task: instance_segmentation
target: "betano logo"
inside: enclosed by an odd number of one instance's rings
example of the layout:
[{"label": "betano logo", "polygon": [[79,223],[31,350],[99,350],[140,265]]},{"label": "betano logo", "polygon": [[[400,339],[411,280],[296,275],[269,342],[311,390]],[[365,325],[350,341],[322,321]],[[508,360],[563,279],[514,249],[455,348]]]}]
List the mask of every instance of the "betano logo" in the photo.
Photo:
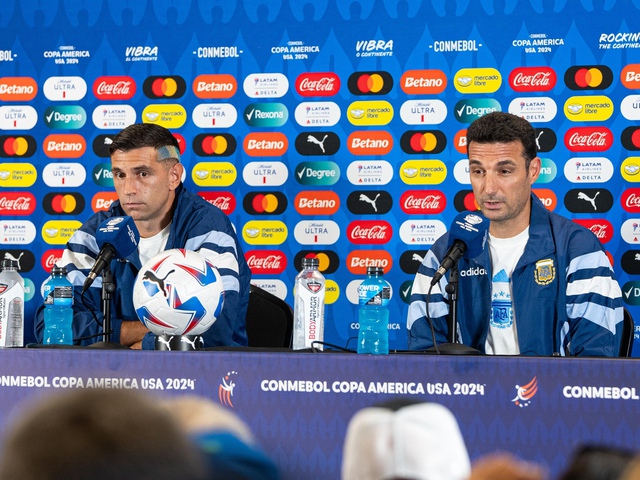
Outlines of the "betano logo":
[{"label": "betano logo", "polygon": [[105,211],[109,209],[111,205],[114,201],[118,200],[117,192],[97,192],[93,197],[91,203],[92,209],[94,213],[98,211]]},{"label": "betano logo", "polygon": [[350,134],[347,141],[348,151],[354,155],[385,155],[389,153],[393,147],[393,137],[386,131],[378,130],[380,131],[356,131]]},{"label": "betano logo", "polygon": [[220,133],[218,134],[200,134],[195,137],[192,144],[194,153],[199,156],[224,157],[232,155],[235,151],[237,147],[236,139],[231,134],[225,133]]},{"label": "betano logo", "polygon": [[356,101],[349,105],[347,112],[347,118],[353,125],[360,126],[364,126],[387,125],[393,118],[394,112],[393,107],[388,101]]},{"label": "betano logo", "polygon": [[443,183],[447,175],[447,166],[440,160],[408,160],[402,164],[399,171],[400,177],[404,183],[411,185],[431,185]]},{"label": "betano logo", "polygon": [[577,122],[602,121],[607,120],[612,116],[614,109],[612,100],[606,96],[593,95],[595,96],[574,96],[567,99],[564,105],[564,111],[565,115],[570,121]]},{"label": "betano logo", "polygon": [[83,127],[86,122],[87,116],[86,112],[83,107],[76,105],[57,105],[46,108],[44,115],[45,123],[49,128],[56,129],[79,129]]},{"label": "betano logo", "polygon": [[602,65],[597,65],[593,66],[572,66],[565,72],[564,81],[568,88],[572,90],[602,90],[607,88],[613,83],[613,73],[609,67]]},{"label": "betano logo", "polygon": [[232,75],[226,74],[204,74],[196,77],[192,84],[192,89],[195,96],[204,99],[210,99],[231,98],[237,92],[237,81]]},{"label": "betano logo", "polygon": [[329,216],[334,214],[339,210],[340,204],[340,198],[337,193],[329,190],[319,190],[317,191],[302,191],[297,194],[295,198],[295,208],[298,213],[302,215],[322,215]]},{"label": "betano logo", "polygon": [[447,78],[444,72],[440,70],[432,69],[434,70],[410,70],[405,72],[402,76],[400,82],[400,86],[404,93],[411,95],[433,95],[442,93],[445,89],[447,85]]},{"label": "betano logo", "polygon": [[627,64],[622,70],[620,76],[620,80],[623,85],[628,89],[632,90],[636,90],[640,89],[640,64]]},{"label": "betano logo", "polygon": [[393,86],[393,78],[388,72],[382,71],[373,71],[369,72],[356,72],[350,75],[347,84],[350,92],[355,95],[384,95],[390,92]]},{"label": "betano logo", "polygon": [[636,183],[640,182],[640,157],[627,157],[622,163],[620,169],[622,177],[627,181],[631,182]]},{"label": "betano logo", "polygon": [[81,213],[85,207],[85,201],[83,196],[78,193],[69,193],[53,192],[46,194],[42,202],[45,212],[51,215],[75,215]]},{"label": "betano logo", "polygon": [[246,124],[253,127],[278,127],[284,125],[288,119],[288,111],[285,105],[277,102],[271,103],[254,103],[247,106],[244,110],[243,117]]},{"label": "betano logo", "polygon": [[56,245],[63,245],[67,243],[75,232],[77,230],[81,227],[82,223],[76,220],[51,220],[44,224],[41,230],[41,235],[43,239],[47,244]]},{"label": "betano logo", "polygon": [[47,79],[43,86],[43,92],[46,98],[51,101],[80,101],[86,96],[87,90],[87,84],[83,77],[75,76],[54,76]]},{"label": "betano logo", "polygon": [[2,77],[0,80],[0,101],[7,102],[27,102],[32,100],[36,97],[38,90],[37,82],[32,77]]},{"label": "betano logo", "polygon": [[556,195],[554,191],[550,189],[543,188],[541,189],[532,189],[533,194],[537,196],[543,204],[548,211],[554,211],[557,205],[557,199]]},{"label": "betano logo", "polygon": [[37,144],[35,139],[31,135],[11,136],[2,135],[0,138],[0,158],[23,157],[25,158],[33,156],[37,149]]},{"label": "betano logo", "polygon": [[347,268],[349,272],[355,275],[362,276],[366,275],[368,267],[379,267],[383,269],[383,272],[388,273],[393,265],[393,260],[391,254],[385,250],[361,250],[357,251],[353,251],[348,254],[346,261]]},{"label": "betano logo", "polygon": [[215,186],[224,187],[232,185],[235,181],[237,177],[237,171],[235,166],[229,162],[200,162],[195,165],[192,171],[192,179],[197,186]]},{"label": "betano logo", "polygon": [[279,245],[285,242],[288,236],[288,229],[285,223],[281,221],[271,220],[265,220],[259,221],[255,220],[251,220],[244,225],[242,229],[242,234],[244,241],[251,245]]},{"label": "betano logo", "polygon": [[462,129],[457,132],[454,137],[453,145],[457,152],[466,156],[468,154],[467,147],[467,137],[466,139],[467,129]]},{"label": "betano logo", "polygon": [[181,76],[151,76],[146,78],[143,84],[143,92],[148,98],[155,99],[168,99],[166,98],[176,99],[182,97],[186,91],[186,82]]},{"label": "betano logo", "polygon": [[453,83],[456,89],[462,94],[493,93],[499,89],[502,83],[502,78],[500,72],[493,68],[465,68],[460,70],[455,74]]},{"label": "betano logo", "polygon": [[86,141],[80,134],[51,134],[46,137],[43,142],[43,151],[46,156],[50,158],[78,158],[84,155],[86,148]]},{"label": "betano logo", "polygon": [[244,197],[243,204],[244,210],[251,215],[279,215],[285,212],[288,205],[288,201],[286,196],[281,192],[274,191],[270,192],[251,192]]},{"label": "betano logo", "polygon": [[143,123],[151,123],[163,126],[168,129],[176,129],[183,126],[187,119],[186,111],[182,105],[176,104],[150,104],[143,109],[142,116]]},{"label": "betano logo", "polygon": [[13,187],[29,187],[33,185],[37,178],[37,172],[33,164],[26,163],[0,163],[0,187],[4,188]]},{"label": "betano logo", "polygon": [[340,179],[340,168],[335,162],[329,161],[320,161],[318,162],[302,162],[295,167],[295,178],[301,185],[326,186],[335,184]]},{"label": "betano logo", "polygon": [[253,157],[276,156],[282,156],[287,152],[288,146],[288,139],[282,132],[256,132],[254,133],[249,133],[245,138],[243,144],[244,150],[246,154]]},{"label": "betano logo", "polygon": [[446,146],[446,137],[441,131],[433,130],[416,130],[405,132],[402,136],[400,142],[401,147],[404,152],[410,154],[436,154],[442,152]]}]

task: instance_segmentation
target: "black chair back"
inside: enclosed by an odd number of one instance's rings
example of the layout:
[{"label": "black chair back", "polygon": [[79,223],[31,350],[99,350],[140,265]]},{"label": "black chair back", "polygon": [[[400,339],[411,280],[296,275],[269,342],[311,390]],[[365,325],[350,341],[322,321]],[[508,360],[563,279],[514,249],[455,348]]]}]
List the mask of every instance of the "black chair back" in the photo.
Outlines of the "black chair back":
[{"label": "black chair back", "polygon": [[285,301],[261,288],[251,284],[246,320],[246,328],[248,339],[248,347],[291,348],[293,325],[293,310]]}]

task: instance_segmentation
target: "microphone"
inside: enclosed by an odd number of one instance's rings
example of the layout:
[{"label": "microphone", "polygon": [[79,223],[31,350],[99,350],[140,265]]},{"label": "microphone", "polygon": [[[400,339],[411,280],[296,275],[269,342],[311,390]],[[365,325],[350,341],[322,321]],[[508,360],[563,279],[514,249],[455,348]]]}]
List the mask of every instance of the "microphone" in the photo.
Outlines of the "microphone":
[{"label": "microphone", "polygon": [[126,257],[135,251],[138,246],[140,236],[137,228],[133,220],[130,216],[123,216],[119,217],[111,217],[101,223],[96,233],[96,242],[101,249],[97,257],[94,265],[91,269],[83,285],[82,294],[88,289],[98,275],[100,275],[110,263],[113,258],[122,258]]},{"label": "microphone", "polygon": [[489,220],[479,212],[466,212],[458,215],[455,219],[449,231],[449,248],[441,264],[435,273],[431,281],[431,286],[439,282],[443,275],[453,267],[461,257],[469,258],[473,258],[479,255],[485,248],[488,236]]}]

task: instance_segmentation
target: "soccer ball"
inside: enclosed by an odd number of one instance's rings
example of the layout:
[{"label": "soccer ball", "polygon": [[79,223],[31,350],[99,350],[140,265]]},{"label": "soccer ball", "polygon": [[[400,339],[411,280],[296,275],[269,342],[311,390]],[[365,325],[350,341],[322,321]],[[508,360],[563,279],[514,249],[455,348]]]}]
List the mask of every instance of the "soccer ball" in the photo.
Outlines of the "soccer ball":
[{"label": "soccer ball", "polygon": [[133,290],[133,302],[138,318],[149,330],[157,335],[199,335],[209,329],[220,315],[224,301],[224,293],[221,276],[212,262],[196,252],[184,249],[172,249],[160,253],[149,260],[138,273]]}]

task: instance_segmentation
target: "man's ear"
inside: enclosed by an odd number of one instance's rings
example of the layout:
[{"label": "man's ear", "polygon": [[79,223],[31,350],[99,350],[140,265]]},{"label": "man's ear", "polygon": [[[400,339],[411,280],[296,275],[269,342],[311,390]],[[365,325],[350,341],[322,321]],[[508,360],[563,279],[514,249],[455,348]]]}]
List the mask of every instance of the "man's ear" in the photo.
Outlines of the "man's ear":
[{"label": "man's ear", "polygon": [[181,182],[184,174],[184,166],[180,162],[176,162],[169,170],[169,185],[171,190],[175,190]]},{"label": "man's ear", "polygon": [[541,160],[539,157],[535,157],[535,158],[531,160],[529,167],[529,175],[531,179],[531,185],[533,185],[538,178],[541,171]]}]

